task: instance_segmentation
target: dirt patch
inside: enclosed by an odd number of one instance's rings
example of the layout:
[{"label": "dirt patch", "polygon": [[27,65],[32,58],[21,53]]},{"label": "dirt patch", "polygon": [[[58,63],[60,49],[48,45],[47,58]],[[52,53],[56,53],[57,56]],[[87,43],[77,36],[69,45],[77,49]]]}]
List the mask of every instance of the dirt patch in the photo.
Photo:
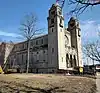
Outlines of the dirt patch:
[{"label": "dirt patch", "polygon": [[43,74],[12,74],[8,75],[0,75],[0,93],[95,93],[96,88],[95,83],[95,79],[83,77],[75,76],[67,76],[59,75]]}]

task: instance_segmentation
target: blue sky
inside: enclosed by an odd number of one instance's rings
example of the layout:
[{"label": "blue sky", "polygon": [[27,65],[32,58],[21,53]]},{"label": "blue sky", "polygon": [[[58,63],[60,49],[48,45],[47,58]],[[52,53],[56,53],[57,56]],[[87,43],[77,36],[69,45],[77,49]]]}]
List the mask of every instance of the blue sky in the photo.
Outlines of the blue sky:
[{"label": "blue sky", "polygon": [[[24,16],[30,13],[35,13],[37,16],[39,21],[38,26],[40,28],[45,28],[45,31],[47,31],[47,23],[48,11],[52,4],[56,2],[56,0],[0,0],[0,41],[9,41],[18,42],[22,40],[23,39],[19,39],[20,35],[20,30],[19,32],[20,24],[20,23]],[[84,13],[79,16],[78,19],[80,23],[81,30],[82,36],[82,43],[89,41],[95,41],[97,39],[98,31],[100,31],[100,5],[95,7],[95,6],[91,9],[92,8],[87,9]],[[66,1],[63,9],[63,13],[64,15],[69,12],[71,8],[68,4],[68,2],[67,3]],[[69,17],[68,16],[65,16],[65,24],[67,27],[67,21],[68,23]]]},{"label": "blue sky", "polygon": [[[47,31],[47,22],[48,10],[51,6],[52,4],[56,2],[56,0],[0,0],[1,1],[0,4],[0,40],[10,41],[11,40],[15,42],[17,42],[21,40],[20,38],[19,40],[20,34],[18,33],[20,33],[19,29],[21,20],[22,20],[25,15],[31,13],[35,13],[38,17],[39,22],[38,25],[39,28],[45,28],[45,31]],[[80,15],[78,19],[79,19],[81,25],[82,33],[82,37],[84,42],[90,40],[95,40],[96,37],[98,33],[97,32],[99,29],[100,31],[100,6],[96,6],[91,9],[91,8],[87,10],[81,15]],[[64,5],[63,13],[65,14],[70,11],[70,6],[67,5],[67,2],[65,2],[65,7]],[[65,24],[67,24],[67,23],[69,19],[70,18],[66,16],[65,19]]]}]

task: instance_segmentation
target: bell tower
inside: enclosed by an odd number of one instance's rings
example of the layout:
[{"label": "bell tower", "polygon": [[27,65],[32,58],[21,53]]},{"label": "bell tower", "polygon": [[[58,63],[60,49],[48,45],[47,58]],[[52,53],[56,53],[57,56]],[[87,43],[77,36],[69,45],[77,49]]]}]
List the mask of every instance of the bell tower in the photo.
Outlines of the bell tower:
[{"label": "bell tower", "polygon": [[49,17],[47,18],[48,20],[48,68],[50,68],[49,71],[50,73],[52,69],[54,72],[55,70],[60,69],[66,69],[66,61],[65,56],[65,52],[64,48],[65,49],[64,34],[64,19],[62,15],[62,11],[61,7],[57,4],[53,4],[49,11]]},{"label": "bell tower", "polygon": [[80,29],[78,20],[73,17],[71,17],[69,22],[68,23],[68,30],[70,31],[71,35],[71,47],[75,48],[77,53],[77,62],[78,60],[77,65],[79,67],[83,67],[82,58],[82,53],[81,40],[81,36],[80,32],[81,34],[81,29]]}]

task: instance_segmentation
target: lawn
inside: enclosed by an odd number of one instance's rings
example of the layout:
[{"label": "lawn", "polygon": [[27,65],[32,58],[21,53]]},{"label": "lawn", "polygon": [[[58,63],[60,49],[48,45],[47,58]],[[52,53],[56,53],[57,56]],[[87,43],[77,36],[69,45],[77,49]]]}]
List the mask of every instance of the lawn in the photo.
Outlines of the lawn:
[{"label": "lawn", "polygon": [[68,76],[53,74],[8,74],[10,75],[5,74],[1,74],[0,77],[0,93],[95,93],[96,87],[95,83],[95,79],[91,78],[76,76]]}]

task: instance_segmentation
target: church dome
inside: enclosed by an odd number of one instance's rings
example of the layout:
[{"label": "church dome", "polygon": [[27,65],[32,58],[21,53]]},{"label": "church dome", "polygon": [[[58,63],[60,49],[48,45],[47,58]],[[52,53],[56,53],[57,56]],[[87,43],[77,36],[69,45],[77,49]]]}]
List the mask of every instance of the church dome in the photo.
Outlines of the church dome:
[{"label": "church dome", "polygon": [[56,7],[60,5],[57,3],[56,3],[52,5],[52,7]]},{"label": "church dome", "polygon": [[70,20],[76,20],[76,18],[75,17],[71,17]]}]

